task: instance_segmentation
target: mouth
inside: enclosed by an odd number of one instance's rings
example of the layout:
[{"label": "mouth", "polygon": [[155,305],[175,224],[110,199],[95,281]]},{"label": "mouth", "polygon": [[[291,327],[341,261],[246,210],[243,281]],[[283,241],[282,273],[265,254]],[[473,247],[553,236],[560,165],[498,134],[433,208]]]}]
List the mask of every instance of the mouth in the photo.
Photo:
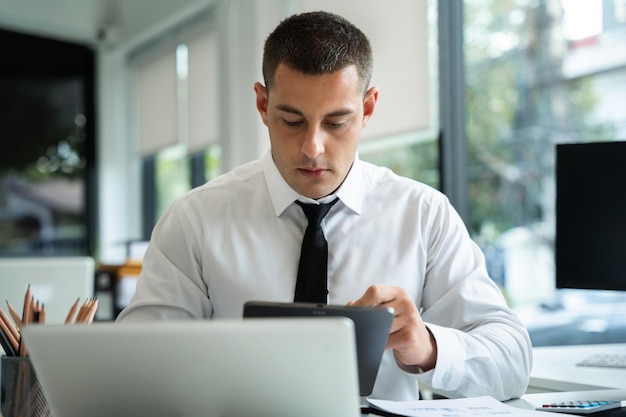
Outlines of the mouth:
[{"label": "mouth", "polygon": [[310,178],[320,178],[326,174],[329,170],[324,168],[312,167],[308,168],[298,168],[298,171],[303,175]]}]

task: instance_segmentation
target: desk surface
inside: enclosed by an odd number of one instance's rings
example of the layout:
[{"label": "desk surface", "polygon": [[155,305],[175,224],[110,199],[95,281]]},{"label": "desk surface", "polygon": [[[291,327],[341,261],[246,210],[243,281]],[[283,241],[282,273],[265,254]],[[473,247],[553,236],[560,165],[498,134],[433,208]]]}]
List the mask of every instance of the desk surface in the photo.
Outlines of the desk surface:
[{"label": "desk surface", "polygon": [[626,355],[626,343],[617,343],[613,344],[605,344],[540,347],[533,349],[534,358],[528,393],[545,392],[576,391],[611,389],[626,389],[626,368],[609,368],[577,366],[576,363],[595,354],[617,354]]}]

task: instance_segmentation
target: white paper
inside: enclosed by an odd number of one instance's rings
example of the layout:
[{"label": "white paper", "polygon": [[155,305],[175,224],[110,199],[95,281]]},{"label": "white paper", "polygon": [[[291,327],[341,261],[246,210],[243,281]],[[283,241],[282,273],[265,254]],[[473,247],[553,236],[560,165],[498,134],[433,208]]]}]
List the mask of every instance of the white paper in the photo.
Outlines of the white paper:
[{"label": "white paper", "polygon": [[[463,417],[486,416],[511,417],[550,417],[554,415],[543,411],[538,411],[522,409],[507,405],[489,396],[469,398],[430,400],[404,401],[394,401],[370,399],[367,400],[370,405],[381,410],[408,417]],[[565,414],[559,414],[559,416],[565,416]]]}]

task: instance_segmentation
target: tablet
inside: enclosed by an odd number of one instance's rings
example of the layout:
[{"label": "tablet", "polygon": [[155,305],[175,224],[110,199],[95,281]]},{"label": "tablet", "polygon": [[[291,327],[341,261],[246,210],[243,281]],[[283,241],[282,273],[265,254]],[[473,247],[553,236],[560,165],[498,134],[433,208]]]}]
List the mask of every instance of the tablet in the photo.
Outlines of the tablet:
[{"label": "tablet", "polygon": [[393,308],[318,304],[319,303],[290,303],[255,301],[249,301],[244,304],[243,318],[266,317],[310,317],[314,318],[343,316],[351,319],[354,323],[360,396],[367,396],[372,392],[389,334],[394,316]]}]

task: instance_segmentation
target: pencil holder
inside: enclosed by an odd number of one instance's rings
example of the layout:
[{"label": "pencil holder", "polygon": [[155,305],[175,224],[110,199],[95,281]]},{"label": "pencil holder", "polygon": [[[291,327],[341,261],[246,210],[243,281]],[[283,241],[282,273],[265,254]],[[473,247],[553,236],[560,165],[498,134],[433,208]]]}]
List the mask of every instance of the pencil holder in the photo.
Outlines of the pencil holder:
[{"label": "pencil holder", "polygon": [[3,417],[52,417],[49,408],[31,362],[28,357],[12,357],[4,355],[1,360],[1,409]]}]

